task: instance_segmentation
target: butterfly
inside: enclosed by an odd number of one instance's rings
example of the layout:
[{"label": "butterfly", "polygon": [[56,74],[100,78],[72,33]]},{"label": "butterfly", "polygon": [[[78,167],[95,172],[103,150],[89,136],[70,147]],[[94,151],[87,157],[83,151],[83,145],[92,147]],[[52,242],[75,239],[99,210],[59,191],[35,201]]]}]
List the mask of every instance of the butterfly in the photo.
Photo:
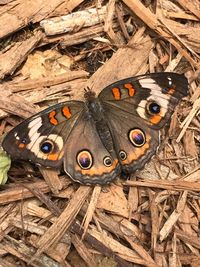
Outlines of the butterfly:
[{"label": "butterfly", "polygon": [[173,73],[152,73],[120,80],[104,88],[97,97],[93,91],[89,89],[84,92],[85,102],[79,101],[68,101],[54,105],[25,120],[9,132],[2,143],[4,150],[14,159],[28,160],[36,164],[47,167],[56,168],[61,168],[62,164],[66,173],[75,181],[85,184],[107,184],[111,182],[122,173],[130,174],[144,166],[156,152],[159,145],[159,130],[167,123],[180,99],[188,94],[188,83],[184,75]]}]

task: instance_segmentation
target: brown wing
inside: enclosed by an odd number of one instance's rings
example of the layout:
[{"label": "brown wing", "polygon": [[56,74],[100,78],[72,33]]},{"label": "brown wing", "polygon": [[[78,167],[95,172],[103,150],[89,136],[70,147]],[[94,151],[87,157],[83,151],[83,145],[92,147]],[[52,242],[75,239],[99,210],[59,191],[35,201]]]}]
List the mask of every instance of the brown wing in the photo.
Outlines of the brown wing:
[{"label": "brown wing", "polygon": [[159,129],[164,126],[171,116],[173,112],[175,107],[178,103],[181,98],[187,95],[188,91],[188,83],[186,78],[182,75],[174,73],[152,73],[122,80],[112,84],[105,88],[99,95],[100,100],[102,101],[103,105],[110,105],[110,108],[105,112],[109,112],[112,107],[116,110],[122,110],[135,116],[136,121],[138,117],[141,117],[146,124],[150,127],[155,129]]},{"label": "brown wing", "polygon": [[121,171],[119,163],[115,151],[109,152],[103,144],[96,130],[94,121],[85,113],[83,113],[78,123],[71,133],[69,137],[66,141],[65,147],[64,168],[65,172],[74,180],[84,184],[104,184],[109,183],[113,180],[119,175]]},{"label": "brown wing", "polygon": [[52,106],[33,116],[24,121],[8,133],[3,142],[2,145],[5,151],[14,159],[25,160],[29,160],[37,164],[48,167],[59,167],[61,166],[64,153],[64,146],[65,142],[69,135],[71,131],[78,121],[84,106],[84,102],[74,101],[68,101]]}]

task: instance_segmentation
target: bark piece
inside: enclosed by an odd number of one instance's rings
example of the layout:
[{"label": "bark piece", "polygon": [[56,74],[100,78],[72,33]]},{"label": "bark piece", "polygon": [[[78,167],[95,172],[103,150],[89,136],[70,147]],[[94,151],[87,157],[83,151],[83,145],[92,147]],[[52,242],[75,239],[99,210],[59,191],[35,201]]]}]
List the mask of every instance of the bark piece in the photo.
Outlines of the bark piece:
[{"label": "bark piece", "polygon": [[[179,180],[175,181],[159,180],[154,180],[150,181],[150,180],[148,181],[130,181],[124,182],[124,185],[133,186],[140,186],[157,188],[161,188],[171,190],[181,191],[184,190],[190,190],[197,191],[197,193],[200,189],[200,183],[194,182],[183,181]],[[199,180],[199,176],[198,176],[200,172],[196,170],[195,174],[197,181]]]},{"label": "bark piece", "polygon": [[[22,185],[18,184],[19,185],[15,185],[6,190],[0,192],[0,204],[5,204],[7,203],[25,199],[33,197],[33,193],[28,190],[27,188]],[[47,193],[51,191],[49,187],[46,183],[47,182],[43,181],[39,180],[40,181],[34,182],[32,183],[32,187],[35,187],[40,189],[43,193]],[[61,181],[63,187],[69,186],[68,185],[72,182],[65,178],[62,178]]]},{"label": "bark piece", "polygon": [[186,9],[187,9],[191,12],[199,19],[200,19],[200,2],[197,0],[193,0],[192,2],[185,0],[178,0],[178,3]]},{"label": "bark piece", "polygon": [[107,61],[105,65],[99,68],[88,81],[87,85],[98,93],[106,86],[118,80],[133,76],[140,73],[141,70],[148,60],[148,56],[153,46],[153,44],[150,38],[144,34],[144,28],[140,28],[136,33],[130,40],[126,46],[119,48],[115,54],[113,54],[112,58]]},{"label": "bark piece", "polygon": [[47,20],[44,20],[40,22],[41,27],[43,27],[46,35],[48,36],[69,32],[71,32],[77,28],[79,29],[83,27],[87,27],[98,24],[102,22],[106,13],[106,6],[103,6],[103,7],[99,9],[93,8],[86,10],[79,11],[69,14],[65,16],[61,16],[56,18],[52,18]]},{"label": "bark piece", "polygon": [[[2,79],[7,75],[12,75],[14,72],[21,64],[26,58],[31,51],[35,48],[42,38],[43,34],[42,32],[38,31],[32,36],[23,41],[15,43],[9,50],[2,54],[1,52],[0,57],[0,79]],[[5,27],[0,27],[3,28]]]},{"label": "bark piece", "polygon": [[124,195],[123,190],[120,186],[117,186],[113,184],[107,188],[107,192],[101,192],[100,196],[99,196],[97,204],[97,208],[106,210],[115,214],[119,215],[123,217],[127,217],[128,219],[128,204],[127,200]]},{"label": "bark piece", "polygon": [[[33,247],[28,246],[23,242],[21,240],[19,241],[15,239],[8,236],[1,242],[0,247],[3,247],[7,253],[8,253],[28,263],[31,257],[31,256],[35,250]],[[43,254],[43,255],[40,256],[40,258],[35,259],[32,265],[32,266],[37,267],[47,267],[52,266],[57,267],[61,266],[57,263],[51,258]]]},{"label": "bark piece", "polygon": [[80,186],[79,188],[73,196],[73,197],[65,209],[57,219],[55,222],[40,239],[38,242],[38,250],[31,260],[32,261],[40,255],[53,244],[57,242],[63,235],[69,227],[74,219],[78,213],[84,202],[88,196],[91,190],[91,187],[87,186]]},{"label": "bark piece", "polygon": [[84,224],[84,232],[82,238],[83,239],[85,234],[87,231],[89,224],[91,221],[94,214],[98,199],[101,192],[101,186],[97,185],[94,188],[90,202],[90,203],[88,207],[87,211],[84,217],[84,219],[82,224]]},{"label": "bark piece", "polygon": [[175,210],[172,213],[165,223],[160,231],[160,241],[162,242],[168,236],[171,231],[172,227],[174,227],[174,226],[176,222],[179,218],[184,210],[186,204],[188,191],[184,191],[183,195],[180,198],[177,204],[177,206]]},{"label": "bark piece", "polygon": [[88,267],[96,267],[98,266],[96,262],[95,261],[93,256],[85,245],[83,241],[79,239],[80,238],[76,235],[75,234],[72,238],[72,242],[80,256],[81,256],[86,263]]},{"label": "bark piece", "polygon": [[[86,42],[92,39],[96,38],[100,36],[104,33],[104,27],[101,25],[97,25],[84,29],[81,30],[76,33],[63,34],[57,37],[58,36],[52,37],[48,37],[44,38],[44,43],[49,43],[56,42],[60,41],[60,44],[62,48]],[[113,24],[113,28],[114,30],[118,30],[118,25],[115,21]]]},{"label": "bark piece", "polygon": [[168,41],[173,45],[174,45],[179,52],[193,65],[198,68],[199,65],[190,54],[187,48],[183,48],[183,43],[180,37],[177,41],[177,36],[176,35],[174,39],[174,35],[171,31],[170,33],[168,26],[167,28],[167,24],[163,23],[160,19],[158,20],[155,14],[154,14],[147,8],[138,0],[123,0],[124,3],[146,24],[153,30]]},{"label": "bark piece", "polygon": [[[4,12],[0,17],[0,25],[5,25],[2,27],[0,27],[0,38],[4,37],[24,27],[29,23],[32,22],[34,23],[39,21],[45,18],[60,5],[65,2],[63,1],[65,0],[37,0],[33,1],[25,0],[17,0],[7,7],[7,12]],[[1,9],[0,12],[1,14]]]}]

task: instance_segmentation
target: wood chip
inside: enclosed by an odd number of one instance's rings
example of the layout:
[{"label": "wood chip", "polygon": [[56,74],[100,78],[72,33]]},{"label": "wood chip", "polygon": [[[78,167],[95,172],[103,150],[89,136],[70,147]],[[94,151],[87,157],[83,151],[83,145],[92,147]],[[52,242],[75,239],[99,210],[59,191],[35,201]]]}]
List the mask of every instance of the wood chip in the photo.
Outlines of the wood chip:
[{"label": "wood chip", "polygon": [[89,192],[91,191],[91,187],[87,186],[83,186],[78,189],[69,203],[65,209],[55,222],[40,239],[38,242],[38,250],[31,260],[31,261],[35,260],[35,258],[39,257],[41,254],[53,244],[55,244],[62,236],[69,227],[74,219],[74,217],[79,211],[85,200],[88,196]]},{"label": "wood chip", "polygon": [[[39,32],[35,32],[35,34],[29,38],[25,39],[25,40],[20,42],[16,42],[9,50],[2,54],[1,52],[0,56],[0,79],[4,78],[6,76],[4,75],[12,74],[22,63],[26,58],[28,55],[37,45],[42,38],[43,35],[42,32],[38,31]],[[1,21],[1,16],[0,19]]]},{"label": "wood chip", "polygon": [[0,25],[4,25],[4,27],[1,27],[0,32],[0,38],[4,37],[24,27],[29,23],[32,22],[34,23],[39,21],[44,18],[52,11],[57,7],[65,1],[61,0],[51,0],[45,1],[37,0],[33,2],[29,2],[28,0],[17,0],[10,6],[9,7],[9,12],[6,12],[0,15]]}]

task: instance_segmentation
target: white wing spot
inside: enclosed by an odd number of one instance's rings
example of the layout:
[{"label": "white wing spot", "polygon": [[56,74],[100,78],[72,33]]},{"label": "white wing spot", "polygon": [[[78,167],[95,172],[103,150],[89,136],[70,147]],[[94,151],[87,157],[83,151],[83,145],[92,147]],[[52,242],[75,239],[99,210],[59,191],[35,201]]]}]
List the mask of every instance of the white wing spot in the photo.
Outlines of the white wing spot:
[{"label": "white wing spot", "polygon": [[146,100],[142,100],[139,104],[136,110],[140,117],[143,117],[141,118],[147,119],[146,115],[145,114],[145,108],[147,101]]},{"label": "white wing spot", "polygon": [[[140,85],[145,88],[147,88],[151,90],[150,95],[146,100],[142,100],[138,105],[140,106],[137,108],[137,112],[141,117],[146,119],[145,110],[145,108],[147,101],[154,101],[159,104],[161,108],[160,115],[164,117],[168,109],[170,95],[164,94],[162,92],[162,88],[158,85],[154,79],[150,78],[147,78],[139,80]],[[172,85],[172,83],[171,78],[169,77],[168,78],[170,84],[170,81]]]}]

